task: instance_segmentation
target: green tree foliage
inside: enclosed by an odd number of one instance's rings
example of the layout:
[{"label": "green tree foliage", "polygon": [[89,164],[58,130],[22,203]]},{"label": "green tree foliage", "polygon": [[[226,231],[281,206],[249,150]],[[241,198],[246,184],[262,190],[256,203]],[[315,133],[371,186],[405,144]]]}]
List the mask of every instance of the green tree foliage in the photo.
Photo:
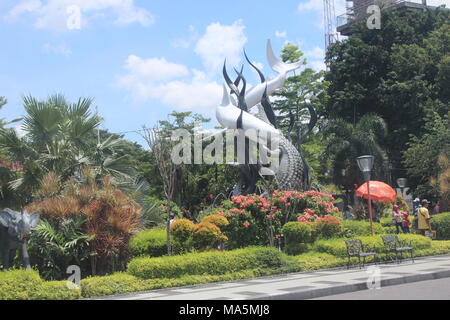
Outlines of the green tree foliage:
[{"label": "green tree foliage", "polygon": [[29,202],[33,193],[39,185],[40,180],[47,172],[54,172],[64,181],[75,175],[80,176],[82,168],[89,166],[98,180],[107,175],[111,176],[119,183],[131,177],[133,173],[125,156],[118,155],[116,151],[120,146],[122,140],[109,137],[104,140],[95,140],[91,139],[102,118],[90,111],[93,100],[88,98],[80,98],[76,103],[70,103],[61,95],[52,95],[45,101],[40,101],[31,96],[24,97],[23,101],[26,114],[23,119],[24,136],[19,136],[15,130],[2,128],[0,132],[0,145],[12,161],[20,163],[24,168],[22,174],[9,183],[12,188],[23,196],[22,202]]},{"label": "green tree foliage", "polygon": [[408,149],[403,152],[404,164],[407,169],[408,176],[410,177],[409,184],[416,194],[422,198],[433,199],[440,199],[440,185],[448,184],[448,181],[440,181],[440,175],[449,170],[448,161],[439,161],[439,157],[450,159],[450,111],[446,116],[442,117],[436,112],[432,112],[427,118],[426,133],[419,137],[414,135],[411,140],[407,145]]},{"label": "green tree foliage", "polygon": [[[13,180],[19,172],[17,165],[12,162],[5,149],[0,146],[0,207],[8,207],[18,209],[20,205],[20,200],[12,190],[8,186],[9,181]],[[21,120],[20,118],[9,121],[5,120],[4,118],[0,118],[0,130],[4,130],[7,125],[15,123]],[[0,111],[7,103],[7,98],[0,96]]]},{"label": "green tree foliage", "polygon": [[[181,164],[178,169],[177,183],[174,201],[183,209],[185,215],[189,218],[195,220],[199,212],[204,209],[211,206],[218,196],[220,199],[227,198],[235,183],[238,179],[238,170],[230,165],[224,164],[215,164],[211,165],[201,164]],[[157,129],[160,133],[160,137],[165,137],[166,141],[168,142],[173,132],[178,129],[185,129],[189,131],[193,137],[195,133],[195,129],[210,121],[199,114],[188,112],[174,112],[170,113],[168,119],[159,121]],[[202,147],[206,146],[210,141],[203,136]],[[151,194],[163,200],[164,195],[161,189],[160,194]],[[148,166],[157,169],[156,163]],[[176,143],[178,142],[172,142],[171,147]],[[158,179],[162,179],[158,173]],[[151,157],[153,162],[154,156]],[[192,160],[194,156],[192,152]]]},{"label": "green tree foliage", "polygon": [[364,23],[356,24],[351,37],[335,44],[328,50],[326,59],[330,66],[330,72],[324,77],[330,84],[328,90],[329,100],[325,109],[325,114],[328,119],[340,118],[356,124],[361,117],[368,113],[375,113],[387,121],[388,134],[382,145],[386,147],[391,162],[397,170],[394,175],[404,175],[402,161],[402,151],[405,150],[411,134],[422,136],[428,113],[434,111],[443,117],[449,104],[449,56],[450,38],[449,11],[437,9],[424,11],[382,11],[382,28],[378,30],[369,30]]},{"label": "green tree foliage", "polygon": [[370,154],[375,156],[374,168],[372,178],[374,180],[385,177],[386,173],[386,154],[380,145],[387,134],[386,122],[379,116],[372,114],[366,114],[354,125],[342,119],[337,119],[327,122],[323,130],[323,134],[328,137],[326,141],[326,154],[333,159],[333,171],[334,181],[339,185],[347,189],[352,189],[354,184],[361,182],[361,174],[357,166],[356,158],[362,155]]}]

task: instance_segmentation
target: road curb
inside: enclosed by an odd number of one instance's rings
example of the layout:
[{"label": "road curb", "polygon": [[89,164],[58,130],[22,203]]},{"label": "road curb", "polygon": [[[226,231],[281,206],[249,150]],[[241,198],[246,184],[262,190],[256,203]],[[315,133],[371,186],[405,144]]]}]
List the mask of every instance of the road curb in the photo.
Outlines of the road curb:
[{"label": "road curb", "polygon": [[[264,295],[257,297],[252,297],[251,300],[301,300],[310,299],[353,292],[364,290],[368,290],[367,283],[363,280],[362,282],[323,288],[312,289],[301,291],[302,290],[286,293],[280,293]],[[382,280],[380,282],[381,287],[393,286],[403,284],[450,277],[450,270],[421,274],[417,274]]]}]

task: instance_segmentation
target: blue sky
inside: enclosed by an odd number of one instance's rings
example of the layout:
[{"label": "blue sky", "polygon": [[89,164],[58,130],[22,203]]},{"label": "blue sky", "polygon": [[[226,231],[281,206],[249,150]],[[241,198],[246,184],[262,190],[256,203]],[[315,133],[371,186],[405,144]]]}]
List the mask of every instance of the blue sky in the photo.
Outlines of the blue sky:
[{"label": "blue sky", "polygon": [[[160,119],[165,119],[171,110],[181,111],[190,110],[209,116],[215,125],[214,108],[220,102],[222,78],[219,70],[224,58],[228,60],[228,67],[239,66],[243,60],[242,49],[246,50],[251,60],[258,64],[266,75],[273,75],[266,63],[265,46],[267,40],[271,38],[276,54],[288,40],[298,45],[307,58],[311,68],[323,69],[324,41],[322,22],[322,0],[263,0],[228,1],[198,0],[193,1],[93,0],[0,0],[0,36],[3,45],[0,54],[0,95],[6,96],[9,102],[1,111],[0,117],[11,119],[23,114],[20,97],[26,93],[43,99],[54,93],[63,93],[70,101],[82,96],[93,97],[100,114],[105,119],[102,127],[114,132],[122,132],[140,129],[144,125],[150,126]],[[247,68],[245,72],[250,83],[257,83],[256,73]],[[336,0],[336,14],[344,12],[345,0]],[[134,141],[143,142],[136,133],[128,133],[126,138]],[[450,0],[438,0],[445,3]]]}]

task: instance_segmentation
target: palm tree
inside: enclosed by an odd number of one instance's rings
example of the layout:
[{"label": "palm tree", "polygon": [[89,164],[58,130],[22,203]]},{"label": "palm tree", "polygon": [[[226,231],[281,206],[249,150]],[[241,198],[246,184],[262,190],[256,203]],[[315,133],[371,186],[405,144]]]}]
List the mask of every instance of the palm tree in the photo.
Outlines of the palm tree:
[{"label": "palm tree", "polygon": [[375,156],[375,162],[372,178],[383,178],[386,173],[386,168],[387,157],[386,153],[381,146],[382,140],[387,136],[387,127],[385,121],[377,115],[373,114],[365,114],[357,123],[353,124],[340,119],[332,120],[325,124],[323,131],[324,135],[328,137],[327,141],[326,154],[333,157],[333,174],[335,183],[349,189],[356,183],[361,180],[361,175],[356,163],[356,157],[367,154]]},{"label": "palm tree", "polygon": [[91,138],[95,135],[95,129],[99,126],[102,119],[98,114],[90,111],[93,101],[89,98],[80,98],[76,103],[70,103],[61,95],[52,95],[45,101],[40,101],[33,97],[27,96],[23,98],[25,113],[22,128],[26,135],[20,136],[12,129],[0,129],[0,146],[13,160],[22,164],[24,168],[22,175],[11,181],[10,186],[25,196],[23,202],[29,202],[31,194],[38,188],[41,179],[47,172],[53,172],[59,176],[62,182],[73,176],[81,176],[81,172],[85,166],[91,167],[97,174],[97,179],[110,174],[117,177],[121,174],[130,176],[130,171],[124,163],[124,159],[118,157],[114,149],[120,146],[119,140],[108,139],[102,143]]}]

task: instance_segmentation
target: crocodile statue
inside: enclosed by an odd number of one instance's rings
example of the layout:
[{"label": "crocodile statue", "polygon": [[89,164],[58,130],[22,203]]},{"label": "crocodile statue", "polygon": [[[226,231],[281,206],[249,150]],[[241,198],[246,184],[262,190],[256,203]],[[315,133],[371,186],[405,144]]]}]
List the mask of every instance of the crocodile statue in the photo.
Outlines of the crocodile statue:
[{"label": "crocodile statue", "polygon": [[[267,43],[267,56],[270,67],[279,74],[274,79],[266,81],[265,77],[262,73],[248,58],[244,51],[247,62],[256,70],[260,77],[261,83],[253,87],[246,93],[246,81],[242,74],[242,70],[235,70],[237,77],[233,82],[228,75],[225,61],[223,69],[224,78],[230,92],[224,84],[222,104],[216,108],[216,118],[223,127],[236,130],[237,137],[244,137],[247,147],[250,140],[259,144],[259,148],[264,148],[270,156],[274,157],[278,160],[278,164],[275,168],[259,161],[255,164],[249,164],[247,153],[244,163],[238,163],[242,175],[231,194],[236,195],[242,195],[260,192],[255,185],[259,179],[266,179],[268,175],[274,177],[279,190],[304,190],[309,189],[311,184],[309,172],[309,167],[302,154],[300,142],[313,128],[317,120],[317,116],[313,107],[308,102],[307,107],[311,116],[307,131],[301,135],[297,148],[284,136],[278,128],[276,117],[267,97],[283,85],[287,77],[287,73],[300,67],[303,63],[284,63],[274,55],[270,40]],[[258,117],[249,112],[254,106],[258,106]],[[247,133],[253,131],[260,133],[255,141],[255,135]],[[238,88],[242,81],[242,89]]]}]

